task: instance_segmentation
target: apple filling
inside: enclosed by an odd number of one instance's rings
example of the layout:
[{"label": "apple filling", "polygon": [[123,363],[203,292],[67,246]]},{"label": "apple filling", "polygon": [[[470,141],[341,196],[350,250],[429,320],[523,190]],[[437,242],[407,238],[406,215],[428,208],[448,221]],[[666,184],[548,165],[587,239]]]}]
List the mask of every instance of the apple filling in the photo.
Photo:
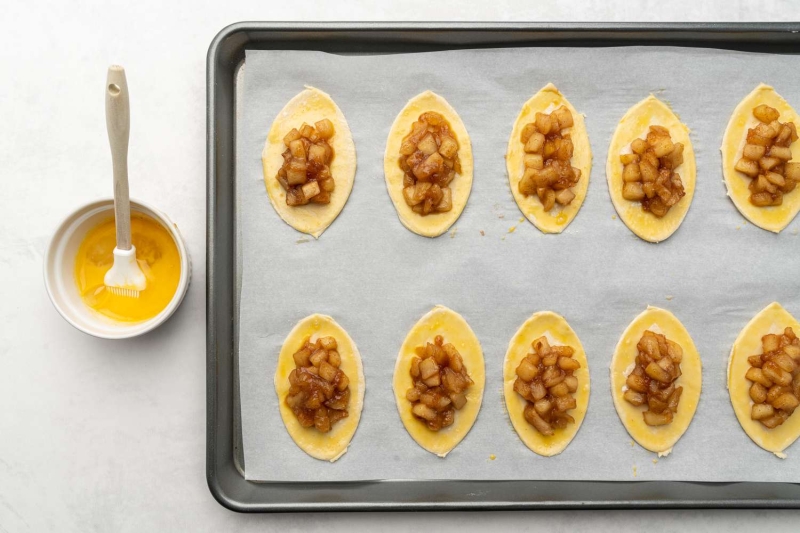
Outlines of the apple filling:
[{"label": "apple filling", "polygon": [[665,216],[671,207],[677,203],[685,194],[680,176],[675,170],[683,161],[683,153],[684,147],[682,143],[673,143],[668,129],[661,126],[652,125],[645,139],[636,138],[630,145],[632,153],[622,154],[620,158],[623,165],[623,182],[622,197],[633,202],[640,202],[643,210],[651,213],[658,218]]},{"label": "apple filling", "polygon": [[762,104],[753,108],[753,114],[759,122],[755,128],[749,128],[741,157],[733,168],[752,179],[749,185],[751,193],[749,199],[752,205],[761,207],[782,205],[783,195],[793,191],[800,177],[800,163],[788,162],[792,159],[791,144],[799,138],[793,122],[779,123],[780,114],[775,108]]},{"label": "apple filling", "polygon": [[406,392],[406,397],[412,404],[412,414],[418,419],[424,422],[429,429],[436,431],[454,424],[457,409],[462,409],[467,403],[466,391],[473,383],[464,364],[461,356],[453,344],[445,343],[442,335],[437,335],[433,342],[416,348],[417,356],[412,359],[410,373],[414,385]]},{"label": "apple filling", "polygon": [[286,203],[290,206],[302,206],[310,203],[329,204],[335,185],[330,166],[335,154],[330,142],[334,134],[333,123],[326,118],[315,123],[313,127],[304,123],[299,130],[295,127],[282,139],[287,149],[281,154],[285,161],[275,177],[286,192]]},{"label": "apple filling", "polygon": [[524,418],[540,433],[546,436],[554,435],[554,429],[562,429],[575,422],[574,418],[566,412],[576,408],[577,403],[574,394],[578,388],[579,382],[574,372],[580,368],[580,363],[573,358],[574,350],[571,346],[550,346],[546,338],[542,336],[532,342],[533,351],[522,360],[516,370],[517,379],[514,384],[514,390],[527,401],[523,412]]},{"label": "apple filling", "polygon": [[458,155],[459,145],[455,135],[445,117],[438,113],[430,111],[421,114],[416,122],[412,124],[411,132],[403,139],[400,149],[399,165],[404,173],[403,184],[403,195],[406,202],[416,213],[423,216],[434,213],[451,211],[453,205],[450,184],[461,170],[460,160]]},{"label": "apple filling", "polygon": [[767,428],[772,429],[781,425],[790,417],[800,403],[800,341],[791,327],[787,327],[782,334],[769,334],[762,337],[762,354],[749,356],[748,360],[750,367],[745,376],[752,384],[749,391],[753,404],[750,419],[758,421]]},{"label": "apple filling", "polygon": [[290,388],[285,401],[303,427],[314,427],[322,433],[329,432],[336,422],[347,417],[350,400],[349,377],[340,369],[341,357],[337,350],[337,341],[333,336],[320,337],[314,342],[306,339],[300,349],[293,354],[295,368],[289,375]]},{"label": "apple filling", "polygon": [[524,145],[524,174],[519,183],[519,192],[526,196],[537,195],[545,211],[549,211],[556,205],[569,205],[576,196],[571,189],[577,184],[581,176],[581,170],[570,165],[574,149],[570,134],[567,130],[573,126],[573,116],[566,106],[561,106],[550,114],[536,113],[534,122],[527,124],[521,132],[520,142]]},{"label": "apple filling", "polygon": [[681,374],[680,364],[684,353],[680,345],[660,334],[646,330],[637,344],[638,354],[635,360],[635,366],[627,378],[623,398],[634,406],[646,406],[647,408],[643,413],[645,423],[650,426],[661,426],[671,423],[678,407],[683,388],[674,384]]}]

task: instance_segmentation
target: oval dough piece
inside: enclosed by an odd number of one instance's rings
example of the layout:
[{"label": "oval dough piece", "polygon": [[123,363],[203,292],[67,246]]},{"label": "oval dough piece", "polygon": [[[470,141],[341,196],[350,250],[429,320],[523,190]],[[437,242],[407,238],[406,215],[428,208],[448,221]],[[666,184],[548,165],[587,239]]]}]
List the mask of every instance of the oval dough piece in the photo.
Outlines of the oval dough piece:
[{"label": "oval dough piece", "polygon": [[[548,457],[559,454],[568,446],[579,430],[587,411],[590,392],[590,381],[588,363],[583,347],[577,335],[561,315],[548,311],[533,314],[517,331],[509,343],[503,366],[503,390],[507,411],[513,426],[520,438],[527,447],[537,454]],[[514,383],[517,377],[516,370],[520,363],[532,350],[531,343],[540,336],[546,336],[550,345],[568,345],[576,351],[573,356],[582,366],[573,374],[579,379],[579,386],[574,395],[576,399],[577,407],[567,412],[575,419],[575,423],[562,430],[556,429],[553,436],[544,436],[525,420],[523,413],[527,401],[514,391]]]},{"label": "oval dough piece", "polygon": [[782,333],[785,327],[792,327],[796,333],[800,333],[800,323],[777,302],[773,302],[761,311],[743,328],[733,345],[728,364],[727,386],[735,413],[740,424],[745,432],[758,446],[779,456],[785,458],[782,452],[794,442],[800,434],[800,417],[796,412],[783,424],[773,429],[766,428],[761,423],[750,418],[753,403],[749,395],[751,382],[744,377],[750,366],[748,360],[749,356],[763,353],[761,341],[762,336],[772,333]]},{"label": "oval dough piece", "polygon": [[[688,211],[694,195],[696,180],[696,162],[688,127],[684,125],[668,106],[651,95],[627,111],[620,122],[612,138],[609,150],[606,171],[611,200],[619,216],[632,232],[645,241],[657,243],[669,238],[680,226]],[[671,139],[684,145],[684,161],[676,170],[680,176],[684,187],[685,195],[678,203],[671,207],[667,214],[660,219],[650,213],[643,210],[640,203],[626,200],[622,195],[622,177],[623,165],[620,160],[620,154],[631,153],[630,144],[634,139],[645,137],[651,125],[658,125],[669,128]]]},{"label": "oval dough piece", "polygon": [[[658,308],[649,306],[645,311],[635,318],[622,335],[617,345],[611,362],[610,373],[613,402],[621,421],[630,435],[640,446],[661,456],[666,456],[688,428],[696,410],[700,397],[702,381],[702,365],[700,357],[689,333],[678,319],[671,312]],[[652,427],[645,424],[642,414],[644,407],[636,407],[623,399],[627,375],[633,370],[638,352],[637,345],[644,331],[649,330],[665,335],[669,339],[679,344],[683,350],[681,369],[682,375],[674,382],[684,389],[680,399],[678,410],[670,424]]]},{"label": "oval dough piece", "polygon": [[[573,220],[583,204],[587,191],[591,172],[592,160],[591,148],[585,124],[584,118],[558,90],[552,83],[548,84],[525,103],[514,124],[506,153],[506,164],[510,187],[515,200],[523,215],[543,233],[561,233]],[[524,126],[534,121],[536,112],[548,113],[562,106],[566,106],[572,114],[574,125],[568,129],[574,146],[572,165],[581,171],[580,181],[571,189],[576,196],[571,203],[563,207],[557,204],[550,212],[545,212],[541,201],[535,196],[526,196],[519,192],[519,183],[524,173],[523,157],[525,153],[520,138]]]},{"label": "oval dough piece", "polygon": [[[280,217],[288,224],[297,230],[317,238],[326,230],[342,210],[349,197],[353,186],[356,170],[356,156],[355,147],[350,129],[342,112],[328,94],[307,85],[306,89],[291,99],[277,115],[270,128],[262,154],[262,164],[265,184],[271,203]],[[302,206],[287,206],[286,201],[286,192],[275,177],[283,164],[282,153],[287,149],[282,140],[288,132],[306,123],[312,126],[318,121],[327,118],[334,124],[334,135],[331,140],[334,156],[330,168],[335,184],[329,204],[316,204],[312,203]]]},{"label": "oval dough piece", "polygon": [[[387,189],[402,224],[416,234],[427,237],[436,237],[444,233],[454,224],[461,214],[470,195],[473,176],[473,158],[470,138],[462,121],[457,113],[444,98],[430,91],[425,91],[410,100],[396,118],[390,130],[386,145],[384,161],[384,172]],[[447,119],[459,145],[458,153],[461,164],[461,173],[457,175],[450,184],[453,204],[451,211],[440,213],[434,213],[424,216],[415,213],[405,201],[403,195],[403,172],[399,166],[399,150],[403,139],[410,133],[412,124],[418,119],[421,114],[428,111],[436,111]]]},{"label": "oval dough piece", "polygon": [[[800,128],[800,118],[793,108],[771,87],[762,83],[743,99],[735,109],[726,128],[721,148],[722,156],[723,173],[728,195],[741,214],[748,220],[759,227],[777,233],[784,229],[794,218],[800,210],[800,190],[797,189],[783,196],[783,203],[779,206],[757,207],[749,202],[750,191],[748,187],[751,179],[735,170],[734,166],[741,156],[746,140],[747,130],[757,125],[758,121],[753,115],[752,111],[756,106],[764,104],[777,109],[780,113],[779,122],[793,122]],[[792,161],[800,161],[800,141],[791,144]]]},{"label": "oval dough piece", "polygon": [[[412,327],[401,346],[396,363],[393,380],[393,389],[400,418],[409,435],[424,449],[443,458],[462,441],[473,426],[480,410],[485,383],[485,372],[483,355],[480,342],[464,318],[460,314],[438,304]],[[467,404],[460,410],[456,411],[454,424],[438,431],[431,431],[411,413],[411,404],[406,398],[406,391],[413,386],[410,370],[412,359],[416,356],[415,348],[433,340],[436,335],[443,335],[445,343],[452,343],[459,352],[474,384],[467,389]]]},{"label": "oval dough piece", "polygon": [[[298,446],[309,455],[317,459],[333,462],[340,458],[346,452],[359,424],[365,394],[365,380],[361,358],[355,343],[345,330],[329,316],[318,314],[313,314],[301,320],[291,331],[284,342],[279,355],[274,381],[281,417],[290,436]],[[321,433],[313,427],[306,428],[301,425],[292,411],[284,402],[290,387],[288,376],[295,367],[293,355],[308,336],[312,341],[325,336],[333,336],[337,341],[341,362],[340,367],[350,380],[351,397],[348,417],[336,422],[329,433]]]}]

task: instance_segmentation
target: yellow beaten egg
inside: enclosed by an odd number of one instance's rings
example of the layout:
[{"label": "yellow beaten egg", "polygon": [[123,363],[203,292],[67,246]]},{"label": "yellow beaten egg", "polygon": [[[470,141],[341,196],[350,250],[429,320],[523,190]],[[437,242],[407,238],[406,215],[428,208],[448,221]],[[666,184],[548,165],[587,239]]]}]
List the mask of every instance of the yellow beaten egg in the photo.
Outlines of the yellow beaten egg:
[{"label": "yellow beaten egg", "polygon": [[177,290],[181,273],[181,261],[177,245],[168,230],[151,217],[138,213],[131,213],[131,228],[132,242],[136,249],[137,262],[147,278],[147,288],[136,298],[114,295],[104,286],[104,275],[113,265],[113,253],[116,243],[115,222],[113,218],[109,218],[89,231],[80,246],[75,259],[75,281],[79,292],[85,304],[90,308],[114,321],[123,322],[140,322],[154,317],[167,307]]}]

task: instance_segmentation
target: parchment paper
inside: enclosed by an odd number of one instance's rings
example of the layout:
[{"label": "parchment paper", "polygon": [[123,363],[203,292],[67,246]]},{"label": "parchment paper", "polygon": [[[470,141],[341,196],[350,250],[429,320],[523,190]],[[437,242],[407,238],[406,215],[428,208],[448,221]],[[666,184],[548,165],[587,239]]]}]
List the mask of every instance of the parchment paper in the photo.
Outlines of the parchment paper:
[{"label": "parchment paper", "polygon": [[[725,194],[719,148],[731,111],[761,80],[772,85],[788,101],[800,106],[800,57],[743,53],[708,49],[627,47],[623,48],[543,48],[453,51],[415,54],[347,56],[308,51],[248,51],[237,126],[237,182],[241,261],[239,352],[244,455],[247,479],[271,481],[410,479],[467,479],[759,481],[800,482],[800,444],[788,449],[788,459],[781,460],[753,444],[735,419],[726,388],[726,366],[731,346],[741,328],[768,303],[777,300],[797,316],[800,312],[800,257],[797,219],[778,236],[746,223]],[[267,132],[278,111],[307,84],[330,93],[350,123],[357,150],[358,170],[352,194],[342,213],[318,241],[292,229],[276,215],[265,192],[260,157]],[[483,345],[486,367],[486,387],[481,412],[470,434],[443,460],[423,450],[410,438],[399,419],[391,389],[395,358],[408,329],[435,304],[443,304],[464,315]],[[314,312],[332,315],[351,335],[361,351],[366,377],[366,394],[362,420],[348,452],[334,465],[310,458],[293,443],[280,418],[273,380],[280,346],[295,322]],[[633,443],[613,409],[608,366],[621,332],[649,304],[673,311],[691,333],[703,360],[703,392],[694,420],[669,457],[660,459]],[[469,131],[474,152],[474,186],[466,208],[450,233],[435,239],[421,238],[402,227],[387,193],[383,175],[383,153],[390,125],[407,100],[428,88],[440,94],[456,108]],[[655,246],[636,238],[616,216],[607,189],[605,162],[611,136],[624,112],[651,92],[668,102],[692,131],[698,171],[695,199],[681,228],[669,240]],[[563,315],[579,335],[591,366],[591,396],[587,416],[575,439],[561,455],[545,459],[525,448],[510,424],[502,398],[502,362],[510,337],[534,311],[553,310]],[[504,159],[509,133],[524,101],[552,81],[586,118],[594,159],[587,199],[575,220],[562,235],[544,235],[522,217],[509,189]],[[319,283],[295,283],[308,275]]]}]

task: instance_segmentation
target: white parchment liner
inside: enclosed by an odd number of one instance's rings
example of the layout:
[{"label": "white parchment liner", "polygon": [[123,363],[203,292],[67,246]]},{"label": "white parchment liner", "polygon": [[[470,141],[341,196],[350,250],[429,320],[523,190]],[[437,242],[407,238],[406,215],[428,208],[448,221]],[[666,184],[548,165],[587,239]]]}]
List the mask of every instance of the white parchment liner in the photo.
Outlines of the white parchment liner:
[{"label": "white parchment liner", "polygon": [[[760,481],[800,481],[800,450],[796,444],[783,462],[752,443],[737,423],[726,390],[726,363],[734,338],[753,315],[775,299],[797,316],[800,312],[800,242],[797,220],[777,236],[746,223],[724,193],[719,146],[732,109],[761,81],[770,84],[795,107],[800,106],[800,57],[743,53],[711,49],[626,47],[622,48],[543,48],[453,51],[415,54],[346,56],[306,51],[248,51],[238,116],[236,157],[241,271],[239,358],[245,467],[247,479],[270,481],[409,479],[468,479]],[[260,157],[267,132],[278,111],[307,84],[329,93],[347,116],[356,144],[358,168],[352,196],[339,217],[317,242],[284,224],[271,207],[263,183]],[[487,383],[482,410],[469,436],[444,460],[424,451],[408,436],[397,415],[390,385],[397,351],[410,327],[435,304],[444,304],[464,315],[481,341],[485,355]],[[314,460],[295,446],[282,424],[272,381],[281,344],[296,321],[314,312],[332,315],[351,335],[362,353],[367,387],[362,421],[347,454],[334,465]],[[625,327],[649,304],[673,311],[692,335],[703,360],[703,391],[694,421],[669,457],[661,459],[633,444],[612,406],[608,370],[614,347]],[[475,158],[474,184],[467,207],[451,232],[435,239],[421,238],[402,227],[386,191],[382,170],[384,147],[390,125],[407,100],[428,88],[441,94],[458,110],[470,134]],[[683,225],[668,241],[655,245],[640,241],[616,216],[608,195],[604,168],[610,137],[627,109],[651,93],[668,102],[691,130],[698,170],[696,195]],[[502,362],[510,337],[527,317],[539,310],[552,310],[564,315],[582,340],[590,365],[592,388],[587,417],[575,439],[562,455],[543,459],[525,448],[510,425],[502,397]],[[524,101],[552,81],[586,118],[594,159],[588,195],[581,211],[562,235],[544,235],[522,218],[509,190],[503,159],[512,125]]]}]

